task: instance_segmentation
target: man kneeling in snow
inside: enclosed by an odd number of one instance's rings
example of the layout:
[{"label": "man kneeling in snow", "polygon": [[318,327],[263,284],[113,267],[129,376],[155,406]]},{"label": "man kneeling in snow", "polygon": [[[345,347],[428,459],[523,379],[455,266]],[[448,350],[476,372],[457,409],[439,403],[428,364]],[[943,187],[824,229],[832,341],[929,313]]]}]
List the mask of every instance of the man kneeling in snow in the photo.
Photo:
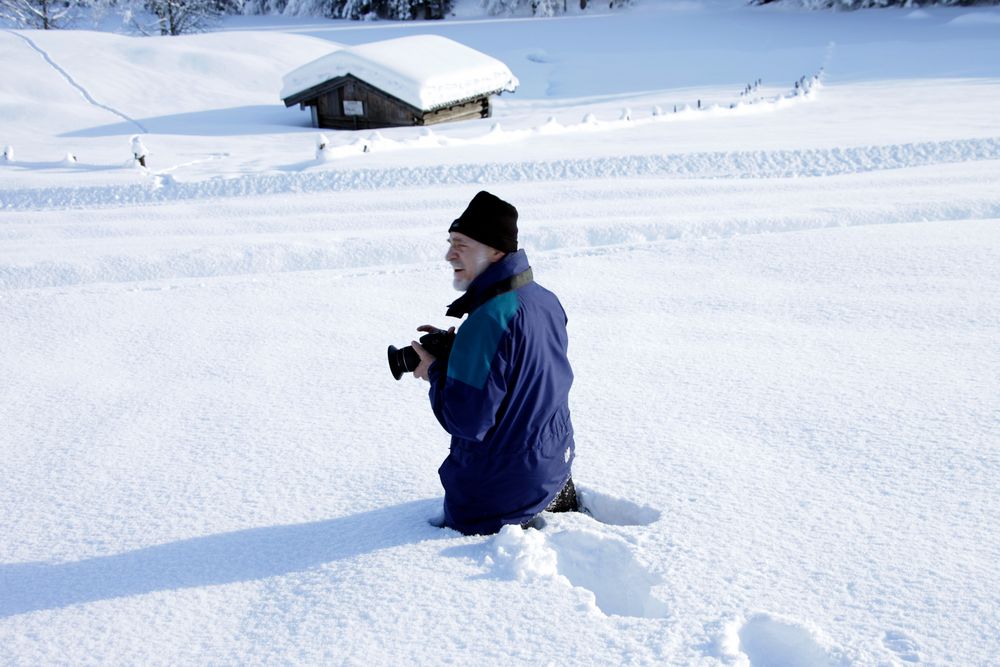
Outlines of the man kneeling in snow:
[{"label": "man kneeling in snow", "polygon": [[[452,437],[450,452],[438,471],[445,493],[442,524],[468,534],[495,534],[505,524],[527,525],[541,511],[576,511],[577,498],[570,475],[575,448],[567,397],[574,377],[567,356],[566,314],[556,296],[534,282],[525,252],[517,249],[517,212],[515,207],[487,192],[479,192],[449,229],[449,248],[445,257],[454,269],[453,285],[465,294],[449,306],[447,316],[469,316],[458,331],[448,359],[439,361],[415,341],[411,344],[422,360],[413,375],[430,382],[430,400],[435,416]],[[426,324],[418,331],[440,331]]]}]

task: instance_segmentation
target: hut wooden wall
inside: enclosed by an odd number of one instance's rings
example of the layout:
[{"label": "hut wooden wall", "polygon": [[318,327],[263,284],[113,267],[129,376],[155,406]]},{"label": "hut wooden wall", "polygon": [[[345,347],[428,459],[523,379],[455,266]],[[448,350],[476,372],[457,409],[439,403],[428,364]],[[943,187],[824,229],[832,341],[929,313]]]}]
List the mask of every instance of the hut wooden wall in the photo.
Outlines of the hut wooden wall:
[{"label": "hut wooden wall", "polygon": [[[320,126],[339,129],[361,129],[394,126],[407,126],[416,124],[413,109],[402,103],[359,81],[347,80],[344,84],[329,92],[317,97],[317,109]],[[362,101],[364,112],[364,116],[346,116],[342,103],[346,100]]]},{"label": "hut wooden wall", "polygon": [[[356,79],[348,78],[339,86],[315,98],[316,118],[320,128],[347,129],[361,129],[432,124],[462,120],[489,117],[491,113],[489,97],[485,96],[469,102],[427,113],[418,110]],[[349,116],[345,114],[343,104],[345,100],[361,101],[365,114],[361,116]]]},{"label": "hut wooden wall", "polygon": [[422,120],[419,124],[423,125],[479,118],[488,118],[491,114],[490,102],[488,97],[483,97],[464,104],[442,109],[424,114]]}]

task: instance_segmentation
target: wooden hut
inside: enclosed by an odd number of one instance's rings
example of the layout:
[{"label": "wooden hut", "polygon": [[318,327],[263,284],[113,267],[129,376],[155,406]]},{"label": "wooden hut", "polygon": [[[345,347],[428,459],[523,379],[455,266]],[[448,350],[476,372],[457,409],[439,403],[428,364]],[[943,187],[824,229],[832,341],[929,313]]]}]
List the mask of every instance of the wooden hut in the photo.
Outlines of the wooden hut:
[{"label": "wooden hut", "polygon": [[301,67],[285,76],[281,97],[287,107],[297,104],[311,109],[314,128],[359,129],[421,125],[491,116],[491,96],[507,91],[514,92],[519,81],[502,62],[450,39],[431,35],[419,35],[371,43],[339,50]]}]

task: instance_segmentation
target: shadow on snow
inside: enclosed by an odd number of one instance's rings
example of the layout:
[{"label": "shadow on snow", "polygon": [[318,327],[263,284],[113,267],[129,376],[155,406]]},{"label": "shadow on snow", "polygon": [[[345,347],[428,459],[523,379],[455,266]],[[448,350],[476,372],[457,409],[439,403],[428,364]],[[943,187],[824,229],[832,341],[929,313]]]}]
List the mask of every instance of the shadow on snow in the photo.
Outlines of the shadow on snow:
[{"label": "shadow on snow", "polygon": [[417,542],[454,536],[451,531],[442,531],[427,524],[426,519],[438,510],[441,499],[426,499],[325,521],[250,529],[183,540],[114,555],[54,564],[35,562],[0,565],[0,618],[29,612],[168,590],[252,581],[301,571],[327,563]]},{"label": "shadow on snow", "polygon": [[[300,132],[305,129],[312,129],[310,117],[296,109],[287,109],[281,105],[253,105],[134,119],[151,134],[194,136],[236,136]],[[99,137],[133,135],[137,134],[135,122],[122,122],[77,130],[58,135],[65,138],[82,137]]]}]

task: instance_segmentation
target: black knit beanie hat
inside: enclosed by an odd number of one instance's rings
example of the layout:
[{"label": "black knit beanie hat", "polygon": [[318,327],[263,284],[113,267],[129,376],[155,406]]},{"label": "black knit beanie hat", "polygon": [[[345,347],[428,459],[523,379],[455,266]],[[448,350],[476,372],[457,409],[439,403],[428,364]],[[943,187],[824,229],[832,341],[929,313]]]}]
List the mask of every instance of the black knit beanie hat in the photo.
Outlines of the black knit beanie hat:
[{"label": "black knit beanie hat", "polygon": [[471,201],[464,212],[450,225],[449,232],[458,232],[505,253],[517,251],[517,225],[518,213],[514,206],[485,191],[481,191]]}]

